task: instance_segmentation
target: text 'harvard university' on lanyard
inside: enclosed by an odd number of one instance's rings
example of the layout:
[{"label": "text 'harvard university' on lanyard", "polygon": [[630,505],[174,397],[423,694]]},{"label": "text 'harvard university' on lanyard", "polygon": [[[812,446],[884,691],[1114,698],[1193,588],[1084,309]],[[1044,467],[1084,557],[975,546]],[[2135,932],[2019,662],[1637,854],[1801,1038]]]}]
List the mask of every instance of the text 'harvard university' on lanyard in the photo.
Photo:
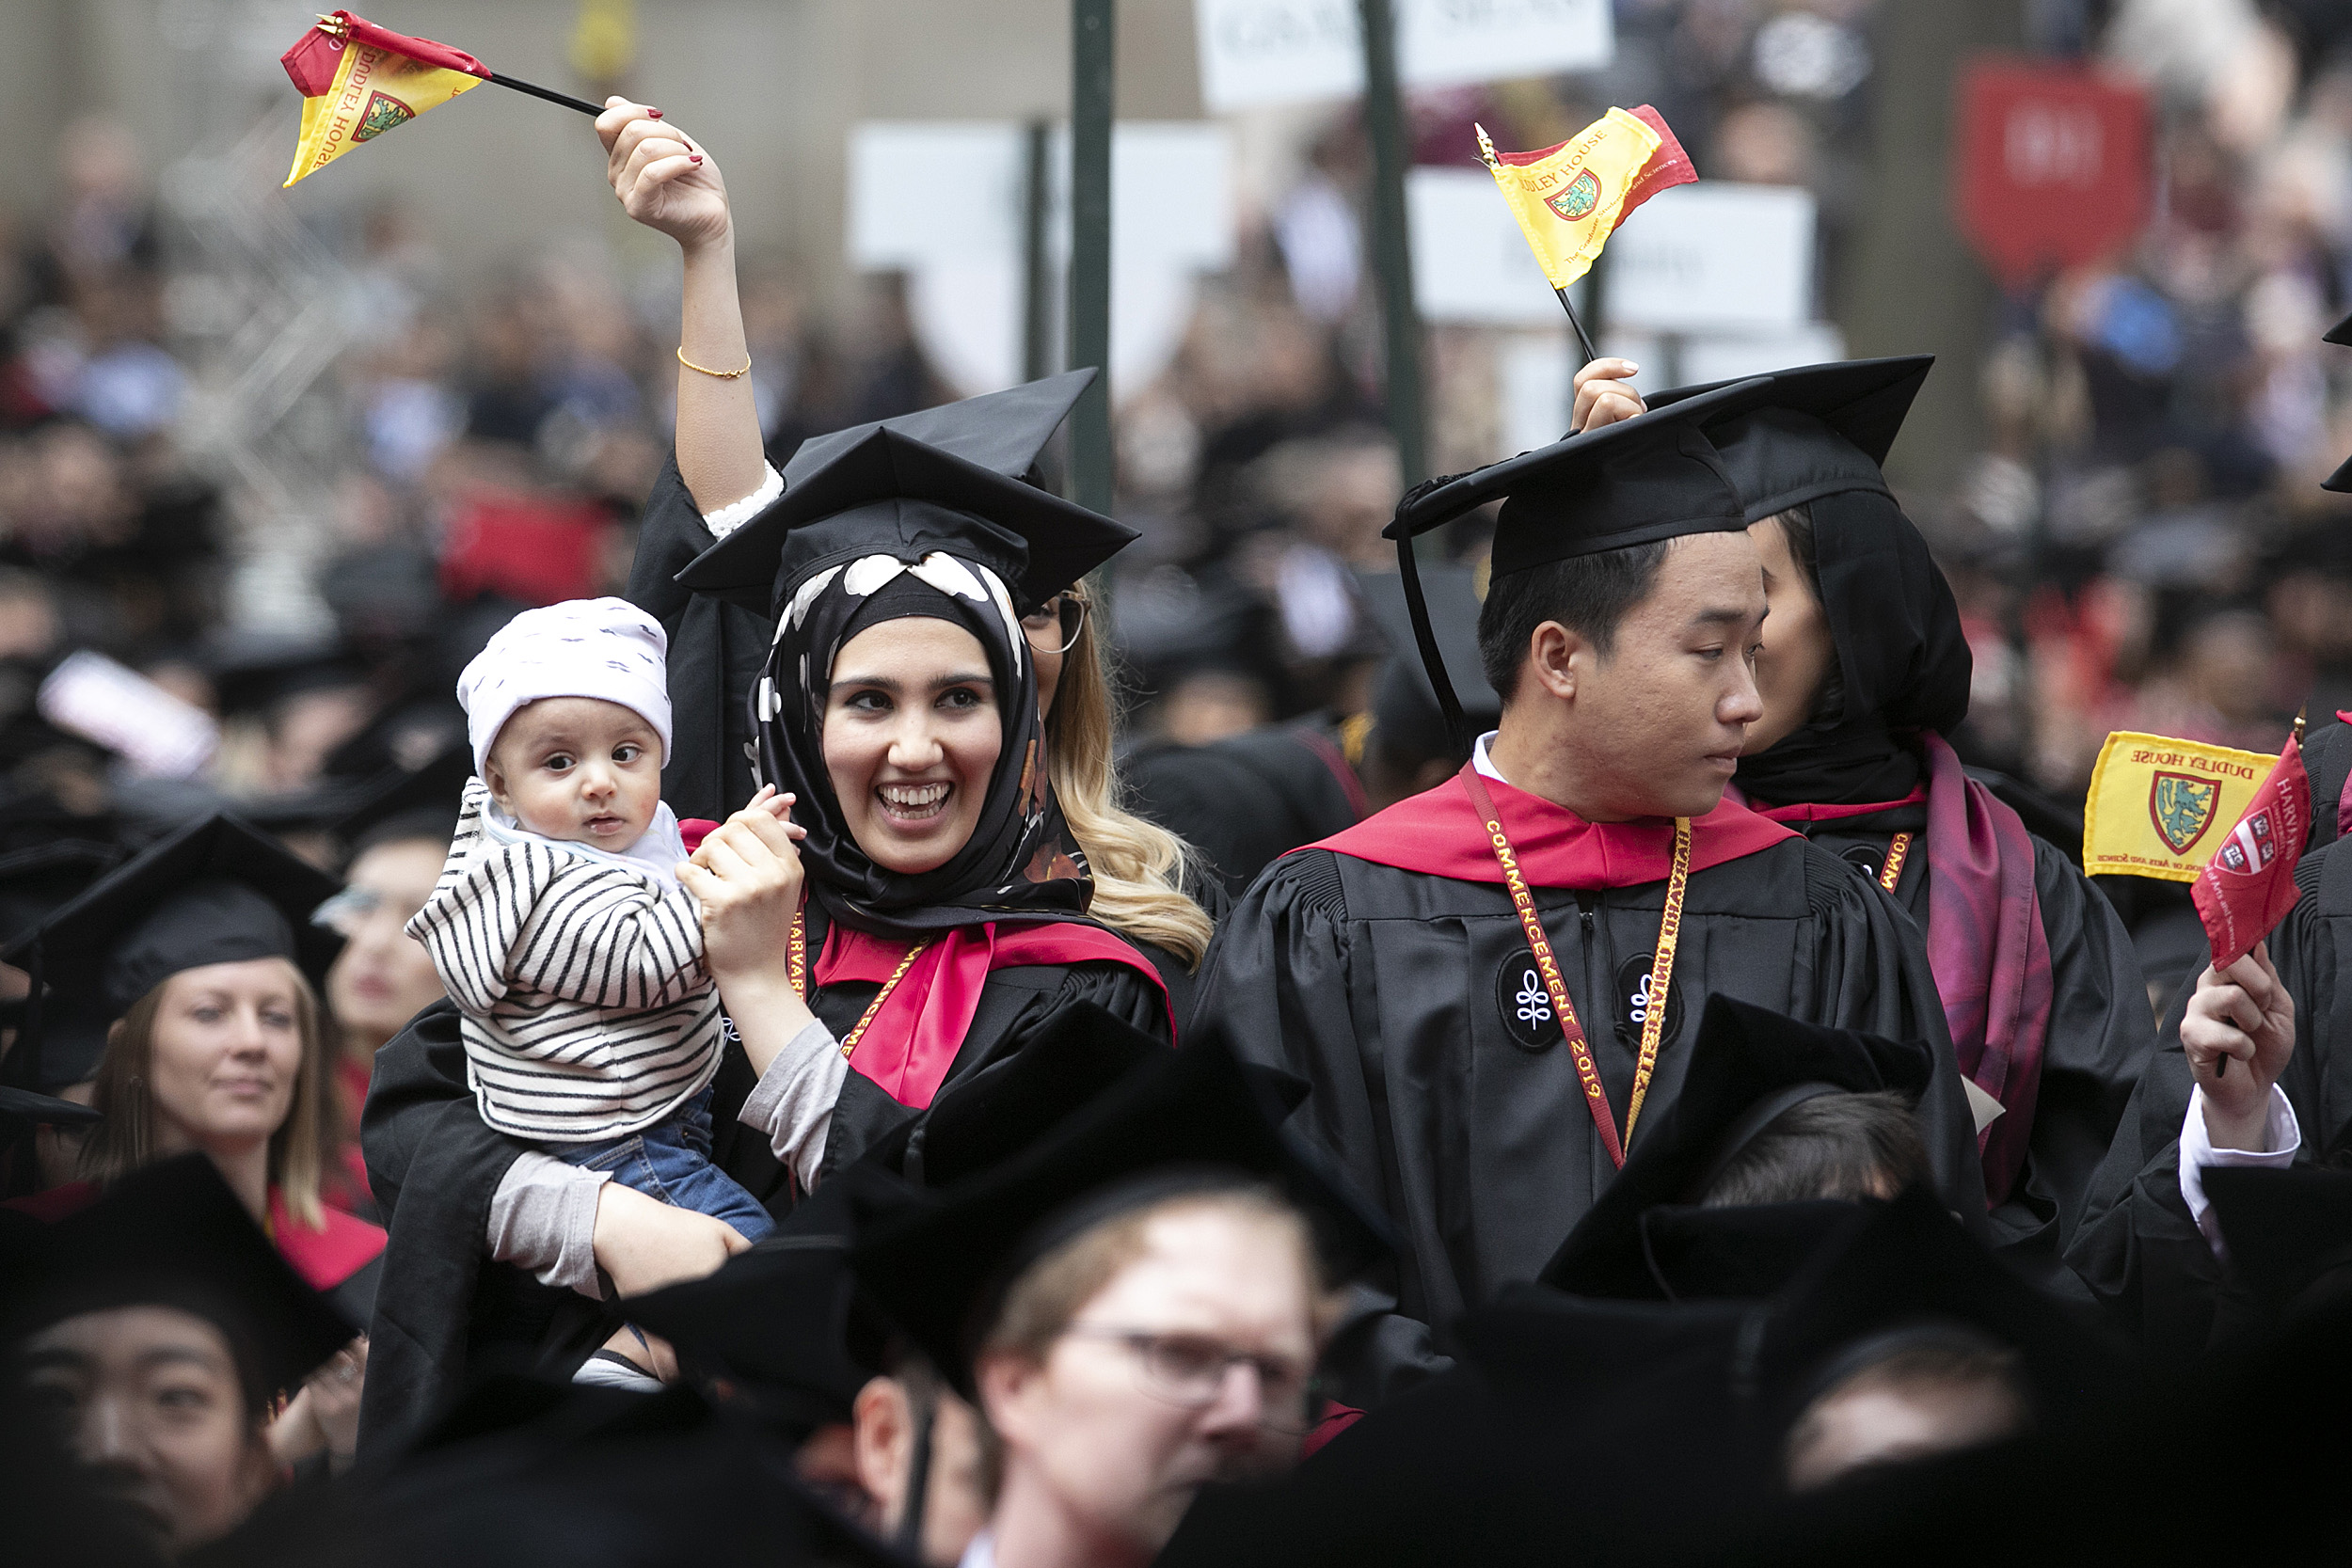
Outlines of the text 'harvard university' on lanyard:
[{"label": "text 'harvard university' on lanyard", "polygon": [[[848,1035],[841,1040],[839,1048],[844,1059],[850,1058],[877,1014],[917,958],[930,943],[928,939],[913,943]],[[787,948],[789,980],[797,996],[805,1004],[809,997],[804,907],[794,914],[789,930]]]},{"label": "text 'harvard university' on lanyard", "polygon": [[1668,1010],[1667,1003],[1691,862],[1692,830],[1689,818],[1675,818],[1672,866],[1653,965],[1648,983],[1640,1048],[1622,1141],[1586,1036],[1574,1010],[1557,961],[1494,803],[1474,765],[1465,765],[1460,775],[1481,817],[1538,973],[1560,1023],[1595,1125],[1613,1164],[1621,1168],[1657,1060]]}]

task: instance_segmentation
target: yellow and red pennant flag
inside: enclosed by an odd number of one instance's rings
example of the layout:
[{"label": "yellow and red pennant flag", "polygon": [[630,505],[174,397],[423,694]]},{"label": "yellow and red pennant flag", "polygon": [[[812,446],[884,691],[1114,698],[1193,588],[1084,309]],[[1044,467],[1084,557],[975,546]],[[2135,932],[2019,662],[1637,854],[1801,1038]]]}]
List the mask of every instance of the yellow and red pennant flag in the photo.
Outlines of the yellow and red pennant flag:
[{"label": "yellow and red pennant flag", "polygon": [[437,42],[390,32],[340,9],[321,21],[280,57],[289,76],[305,98],[296,153],[285,185],[289,186],[351,150],[490,79],[491,70],[469,55]]},{"label": "yellow and red pennant flag", "polygon": [[2208,935],[2214,968],[2226,969],[2275,929],[2300,896],[2295,875],[2312,821],[2312,789],[2298,746],[2303,727],[2300,718],[2276,764],[2199,875],[2191,895]]},{"label": "yellow and red pennant flag", "polygon": [[1655,109],[1644,104],[1630,112],[1615,107],[1566,142],[1539,151],[1498,154],[1483,127],[1476,127],[1479,149],[1552,287],[1563,290],[1585,275],[1623,219],[1658,191],[1696,180],[1696,172],[1674,134]]},{"label": "yellow and red pennant flag", "polygon": [[[2083,851],[2084,870],[2090,875],[2129,875],[2185,882],[2198,881],[2281,759],[2274,756],[2137,732],[2114,732],[2097,759],[2087,800]],[[2296,835],[2298,853],[2304,827],[2298,826]]]}]

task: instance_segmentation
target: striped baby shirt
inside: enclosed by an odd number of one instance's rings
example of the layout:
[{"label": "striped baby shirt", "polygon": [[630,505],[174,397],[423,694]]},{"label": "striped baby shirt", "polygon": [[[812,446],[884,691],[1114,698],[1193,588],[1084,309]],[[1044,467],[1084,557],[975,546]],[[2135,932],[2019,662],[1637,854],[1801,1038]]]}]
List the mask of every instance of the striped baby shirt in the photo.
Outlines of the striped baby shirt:
[{"label": "striped baby shirt", "polygon": [[720,999],[704,965],[698,905],[685,890],[654,866],[667,816],[641,840],[646,856],[617,856],[532,834],[501,821],[479,779],[469,781],[456,835],[434,894],[405,929],[427,947],[447,991],[460,1009],[469,1076],[484,1122],[501,1132],[547,1144],[590,1143],[623,1138],[658,1123],[712,1081],[721,1053]]}]

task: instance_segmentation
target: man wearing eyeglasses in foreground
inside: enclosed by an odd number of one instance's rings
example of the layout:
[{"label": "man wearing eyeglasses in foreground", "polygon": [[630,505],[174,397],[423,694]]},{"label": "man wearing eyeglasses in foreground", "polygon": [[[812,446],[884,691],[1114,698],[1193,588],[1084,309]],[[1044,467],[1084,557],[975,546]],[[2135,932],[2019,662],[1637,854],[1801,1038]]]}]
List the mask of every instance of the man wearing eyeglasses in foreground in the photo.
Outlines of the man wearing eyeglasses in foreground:
[{"label": "man wearing eyeglasses in foreground", "polygon": [[1382,1249],[1376,1223],[1277,1126],[1280,1115],[1220,1040],[1207,1039],[1147,1063],[1013,1161],[945,1189],[858,1246],[853,1266],[876,1301],[983,1414],[994,1497],[988,1526],[962,1557],[963,1568],[1139,1568],[1157,1555],[1203,1485],[1268,1475],[1292,1465],[1323,1404],[1313,1372],[1337,1307],[1326,1283],[1356,1273]]}]

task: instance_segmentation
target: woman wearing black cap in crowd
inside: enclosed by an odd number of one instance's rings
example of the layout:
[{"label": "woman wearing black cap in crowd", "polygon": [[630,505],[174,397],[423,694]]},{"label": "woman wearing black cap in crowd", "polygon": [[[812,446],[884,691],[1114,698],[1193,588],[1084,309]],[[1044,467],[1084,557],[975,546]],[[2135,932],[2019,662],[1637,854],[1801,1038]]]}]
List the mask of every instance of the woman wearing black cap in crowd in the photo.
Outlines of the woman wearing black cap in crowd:
[{"label": "woman wearing black cap in crowd", "polygon": [[[322,1203],[322,1186],[335,1163],[333,1085],[315,990],[342,942],[310,918],[337,885],[237,818],[215,816],[170,835],[101,879],[9,948],[10,961],[38,973],[49,999],[98,1003],[108,1030],[94,1085],[93,1107],[103,1117],[82,1146],[83,1179],[10,1206],[52,1221],[86,1206],[108,1184],[151,1163],[190,1151],[205,1154],[305,1282],[332,1295],[354,1321],[364,1322],[372,1306],[385,1231]],[[273,1434],[281,1457],[294,1459],[321,1447],[347,1455],[354,1444],[360,1346],[353,1375],[307,1392]],[[40,1024],[27,1030],[38,1051]]]},{"label": "woman wearing black cap in crowd", "polygon": [[[1751,727],[1734,784],[1757,814],[1802,832],[1892,894],[1922,930],[1959,1062],[1976,1093],[1986,1190],[1996,1243],[2055,1288],[2081,1293],[2058,1258],[2083,1218],[2088,1190],[2154,1040],[2134,949],[2117,914],[2063,850],[2029,832],[2014,810],[1966,771],[1947,738],[1967,715],[1972,662],[1953,595],[1921,534],[1892,498],[1879,467],[1932,361],[1915,356],[1823,365],[1776,372],[1768,392],[1708,422],[1764,560],[1770,610],[1756,673],[1764,713]],[[1709,388],[1661,393],[1663,405]]]},{"label": "woman wearing black cap in crowd", "polygon": [[[676,725],[672,757],[663,769],[664,797],[682,816],[725,816],[752,792],[750,702],[775,629],[766,591],[723,597],[683,590],[675,577],[682,567],[879,425],[869,424],[805,440],[777,472],[765,462],[738,297],[728,195],[707,150],[647,109],[614,99],[598,126],[612,155],[608,174],[632,218],[678,241],[686,261],[675,460],[649,501],[628,596],[660,620],[670,636],[670,677]],[[1033,657],[1052,786],[1072,837],[1085,850],[1094,888],[1089,914],[1143,949],[1160,969],[1182,1019],[1219,900],[1174,834],[1125,809],[1115,756],[1112,697],[1087,584],[1074,580],[1012,586]],[[1078,371],[1034,385],[879,421],[1008,478],[1037,482],[1041,455],[1093,374]]]},{"label": "woman wearing black cap in crowd", "polygon": [[[1092,891],[1086,853],[1068,832],[1048,778],[1033,652],[1018,610],[1045,604],[1133,536],[1119,525],[897,427],[827,437],[790,491],[765,500],[678,576],[698,594],[773,613],[778,629],[761,657],[752,720],[759,777],[790,795],[798,844],[767,810],[740,811],[696,847],[683,879],[703,906],[707,959],[737,1032],[717,1077],[715,1163],[777,1212],[900,1123],[1020,1051],[1062,1007],[1087,1000],[1163,1038],[1172,1037],[1170,1000],[1150,959],[1088,914]],[[430,1408],[472,1341],[523,1337],[575,1363],[618,1327],[600,1299],[551,1298],[498,1271],[478,1287],[515,1294],[515,1316],[481,1307],[475,1272],[482,1253],[596,1298],[599,1269],[623,1294],[708,1270],[742,1243],[724,1226],[618,1191],[486,1130],[467,1090],[453,1012],[435,1007],[382,1053],[364,1128],[370,1172],[393,1223],[366,1422],[371,1443]],[[1084,378],[1063,378],[967,405],[956,414],[979,439],[999,420],[1020,435],[1058,421]],[[686,354],[701,353],[698,293],[690,293]],[[605,1352],[636,1360],[624,1334]]]}]

